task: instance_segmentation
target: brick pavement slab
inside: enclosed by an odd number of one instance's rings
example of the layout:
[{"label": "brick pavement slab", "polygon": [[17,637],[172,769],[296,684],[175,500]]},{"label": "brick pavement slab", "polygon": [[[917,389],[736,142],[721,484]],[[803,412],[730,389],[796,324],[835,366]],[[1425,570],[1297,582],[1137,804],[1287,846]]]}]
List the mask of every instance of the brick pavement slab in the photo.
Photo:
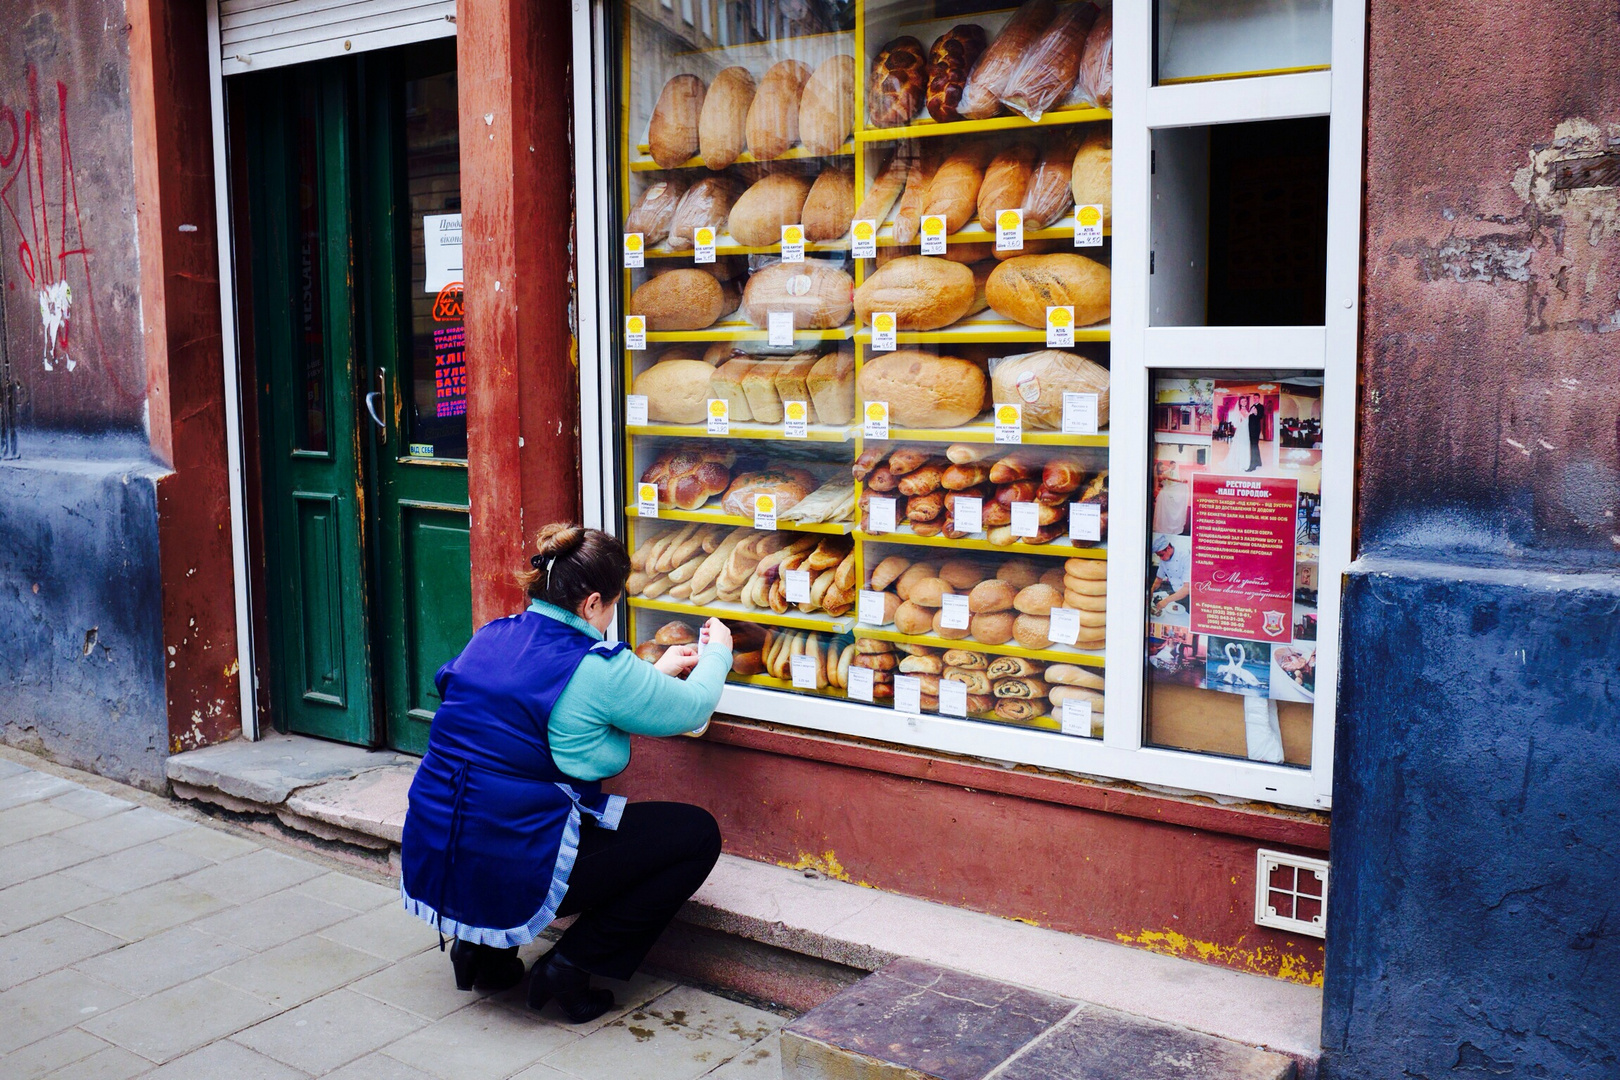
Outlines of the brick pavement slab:
[{"label": "brick pavement slab", "polygon": [[214,972],[252,954],[239,944],[199,931],[194,924],[180,926],[75,964],[77,969],[132,995],[148,996]]},{"label": "brick pavement slab", "polygon": [[188,874],[209,865],[208,861],[198,856],[153,841],[98,857],[63,870],[61,875],[97,886],[115,894],[131,891]]},{"label": "brick pavement slab", "polygon": [[77,786],[69,781],[49,774],[27,770],[0,779],[0,812],[28,802],[48,798],[71,791]]},{"label": "brick pavement slab", "polygon": [[60,832],[63,838],[103,853],[108,853],[199,827],[191,823],[143,806],[138,806],[131,810],[71,827]]},{"label": "brick pavement slab", "polygon": [[0,936],[12,933],[104,900],[109,897],[108,891],[91,884],[65,877],[58,872],[35,877],[0,891]]},{"label": "brick pavement slab", "polygon": [[125,945],[125,941],[66,918],[56,918],[0,939],[0,992],[38,977]]},{"label": "brick pavement slab", "polygon": [[173,1061],[145,1075],[145,1080],[307,1080],[309,1073],[297,1070],[234,1042],[227,1041],[213,1043]]},{"label": "brick pavement slab", "polygon": [[257,1023],[278,1011],[276,1005],[205,976],[105,1012],[80,1026],[114,1044],[160,1065]]},{"label": "brick pavement slab", "polygon": [[149,936],[229,907],[229,902],[175,880],[162,882],[80,907],[72,913],[78,921],[131,941]]},{"label": "brick pavement slab", "polygon": [[48,801],[36,800],[21,803],[0,811],[0,846],[7,846],[59,831],[83,823],[89,819],[65,809],[53,806]]},{"label": "brick pavement slab", "polygon": [[487,1000],[473,1004],[432,1025],[426,1027],[385,1049],[385,1053],[444,1080],[503,1080],[564,1045],[579,1041],[582,1037],[562,1025],[537,1023],[535,1019]]},{"label": "brick pavement slab", "polygon": [[59,1069],[109,1048],[110,1044],[78,1028],[69,1029],[36,1041],[1,1058],[8,1073],[8,1080],[37,1080]]},{"label": "brick pavement slab", "polygon": [[383,967],[384,963],[372,955],[312,936],[298,938],[220,970],[214,977],[221,982],[238,988],[283,1008],[289,1008],[354,981]]},{"label": "brick pavement slab", "polygon": [[282,890],[321,875],[321,868],[304,860],[261,848],[191,874],[185,884],[234,903],[244,903]]},{"label": "brick pavement slab", "polygon": [[36,1041],[116,1010],[131,999],[128,995],[76,971],[66,969],[47,974],[0,993],[0,1016],[6,1019],[0,1026],[0,1056]]},{"label": "brick pavement slab", "polygon": [[314,1075],[321,1075],[397,1041],[424,1026],[424,1019],[347,990],[339,990],[277,1015],[233,1036],[233,1040],[266,1056]]},{"label": "brick pavement slab", "polygon": [[255,952],[264,951],[354,917],[352,909],[284,891],[222,910],[191,924],[198,929]]},{"label": "brick pavement slab", "polygon": [[54,835],[43,835],[4,847],[0,862],[0,889],[75,865],[96,857],[98,853]]},{"label": "brick pavement slab", "polygon": [[43,1080],[130,1080],[139,1075],[148,1075],[152,1064],[148,1060],[117,1047],[109,1046],[107,1048],[48,1074]]}]

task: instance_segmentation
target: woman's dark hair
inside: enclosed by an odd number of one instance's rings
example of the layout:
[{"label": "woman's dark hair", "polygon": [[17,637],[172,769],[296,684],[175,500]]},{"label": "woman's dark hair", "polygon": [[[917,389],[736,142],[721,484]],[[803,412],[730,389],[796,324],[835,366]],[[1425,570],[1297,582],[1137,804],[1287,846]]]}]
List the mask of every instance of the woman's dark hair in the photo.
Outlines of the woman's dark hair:
[{"label": "woman's dark hair", "polygon": [[575,524],[553,523],[541,529],[536,542],[537,554],[531,558],[531,569],[518,574],[518,581],[532,599],[543,601],[570,612],[576,612],[580,604],[593,593],[600,593],[605,602],[612,602],[622,594],[631,570],[630,558],[622,542],[610,534]]}]

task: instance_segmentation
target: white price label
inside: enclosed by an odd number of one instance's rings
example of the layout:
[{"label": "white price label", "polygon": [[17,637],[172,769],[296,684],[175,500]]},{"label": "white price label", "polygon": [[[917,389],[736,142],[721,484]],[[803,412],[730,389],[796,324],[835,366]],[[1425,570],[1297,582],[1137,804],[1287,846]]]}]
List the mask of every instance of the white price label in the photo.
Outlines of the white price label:
[{"label": "white price label", "polygon": [[1098,394],[1094,393],[1065,391],[1063,395],[1062,408],[1062,434],[1093,435],[1098,434]]},{"label": "white price label", "polygon": [[773,495],[764,492],[755,494],[753,527],[758,530],[774,531],[777,527],[777,505]]},{"label": "white price label", "polygon": [[1103,245],[1104,218],[1103,207],[1095,205],[1076,206],[1075,214],[1074,247],[1096,247]]},{"label": "white price label", "polygon": [[773,311],[768,313],[768,345],[775,347],[792,347],[794,338],[794,316],[792,312],[783,312]]},{"label": "white price label", "polygon": [[711,264],[716,262],[716,246],[717,230],[710,226],[700,226],[694,230],[694,264]]},{"label": "white price label", "polygon": [[942,594],[940,626],[945,629],[966,630],[969,626],[970,616],[968,596],[964,594],[948,594]]},{"label": "white price label", "polygon": [[790,661],[792,686],[797,689],[814,690],[818,688],[819,666],[818,657],[800,654],[792,656]]},{"label": "white price label", "polygon": [[1101,505],[1096,503],[1070,503],[1069,526],[1068,532],[1070,539],[1097,542],[1102,540],[1100,523]]},{"label": "white price label", "polygon": [[657,485],[653,483],[638,483],[637,488],[637,513],[639,517],[656,518],[658,514],[658,494]]},{"label": "white price label", "polygon": [[920,715],[921,680],[915,676],[897,674],[894,678],[894,707],[897,712],[913,715]]},{"label": "white price label", "polygon": [[646,349],[646,320],[644,316],[636,315],[627,315],[625,321],[626,349],[638,351]]},{"label": "white price label", "polygon": [[883,626],[885,621],[886,603],[883,592],[863,588],[859,593],[858,608],[858,623],[871,626]]},{"label": "white price label", "polygon": [[889,436],[889,407],[887,401],[869,401],[864,404],[863,419],[863,437],[869,439],[887,440]]},{"label": "white price label", "polygon": [[785,438],[807,438],[808,408],[808,403],[801,401],[783,401],[784,415],[783,434]]},{"label": "white price label", "polygon": [[1074,343],[1074,306],[1048,306],[1046,310],[1046,347],[1072,347]]},{"label": "white price label", "polygon": [[645,247],[643,233],[625,233],[623,239],[623,248],[624,266],[631,269],[644,267]]},{"label": "white price label", "polygon": [[1092,705],[1091,701],[1071,700],[1064,700],[1061,705],[1060,721],[1062,733],[1066,735],[1085,737],[1092,737]]},{"label": "white price label", "polygon": [[729,435],[729,399],[721,398],[707,400],[707,434],[714,435]]},{"label": "white price label", "polygon": [[628,426],[645,426],[648,422],[648,395],[627,395],[626,410],[626,421]]},{"label": "white price label", "polygon": [[894,351],[897,347],[897,319],[893,312],[875,312],[872,316],[872,351]]},{"label": "white price label", "polygon": [[1013,537],[1034,538],[1039,533],[1039,504],[1032,502],[1016,502],[1011,503],[1011,514],[1010,529]]},{"label": "white price label", "polygon": [[925,255],[942,255],[946,253],[946,221],[943,215],[925,215],[920,220],[921,243],[921,253]]},{"label": "white price label", "polygon": [[1023,229],[1023,211],[1019,209],[1003,209],[996,216],[996,251],[1015,251],[1022,250],[1024,246]]},{"label": "white price label", "polygon": [[869,515],[869,531],[875,533],[890,533],[896,531],[896,500],[891,497],[874,496],[869,501],[868,509]]},{"label": "white price label", "polygon": [[957,495],[952,501],[953,523],[957,532],[975,534],[983,531],[982,518],[983,501],[981,497]]},{"label": "white price label", "polygon": [[873,669],[852,666],[848,669],[847,696],[852,699],[868,702],[873,702]]},{"label": "white price label", "polygon": [[1017,444],[1022,442],[1021,405],[1009,403],[994,405],[994,441],[998,444]]},{"label": "white price label", "polygon": [[804,231],[801,224],[786,224],[781,227],[781,254],[783,262],[800,263],[804,262]]},{"label": "white price label", "polygon": [[876,246],[877,222],[867,219],[852,222],[852,249],[851,253],[853,258],[876,258]]},{"label": "white price label", "polygon": [[940,714],[961,717],[965,717],[967,713],[967,684],[952,680],[942,680],[939,684],[938,705]]},{"label": "white price label", "polygon": [[1079,610],[1065,607],[1055,607],[1049,610],[1049,623],[1048,636],[1052,642],[1069,645],[1076,644],[1079,634]]},{"label": "white price label", "polygon": [[787,602],[791,604],[809,603],[811,594],[811,573],[807,570],[790,569],[784,572],[785,597]]}]

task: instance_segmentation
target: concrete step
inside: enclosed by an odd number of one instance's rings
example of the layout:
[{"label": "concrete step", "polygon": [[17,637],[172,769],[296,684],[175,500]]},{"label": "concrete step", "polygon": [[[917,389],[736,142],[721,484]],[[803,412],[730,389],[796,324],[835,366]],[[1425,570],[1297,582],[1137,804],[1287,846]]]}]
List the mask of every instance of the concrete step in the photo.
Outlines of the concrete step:
[{"label": "concrete step", "polygon": [[1298,1068],[1291,1058],[1191,1030],[913,960],[897,960],[850,987],[782,1029],[782,1080],[1295,1080]]}]

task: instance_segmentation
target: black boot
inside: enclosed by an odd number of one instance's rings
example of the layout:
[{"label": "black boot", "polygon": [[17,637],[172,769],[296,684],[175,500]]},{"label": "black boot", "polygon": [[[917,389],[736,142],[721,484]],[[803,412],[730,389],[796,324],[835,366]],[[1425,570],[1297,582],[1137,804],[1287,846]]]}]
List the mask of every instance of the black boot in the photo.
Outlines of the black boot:
[{"label": "black boot", "polygon": [[498,949],[457,939],[449,949],[458,990],[470,991],[474,988],[497,992],[516,986],[522,979],[524,969],[516,948]]},{"label": "black boot", "polygon": [[559,1008],[570,1023],[581,1024],[596,1018],[614,1007],[614,998],[611,991],[590,986],[590,973],[568,961],[554,949],[537,961],[531,973],[528,999],[530,1008],[539,1010],[551,999],[555,999]]}]

